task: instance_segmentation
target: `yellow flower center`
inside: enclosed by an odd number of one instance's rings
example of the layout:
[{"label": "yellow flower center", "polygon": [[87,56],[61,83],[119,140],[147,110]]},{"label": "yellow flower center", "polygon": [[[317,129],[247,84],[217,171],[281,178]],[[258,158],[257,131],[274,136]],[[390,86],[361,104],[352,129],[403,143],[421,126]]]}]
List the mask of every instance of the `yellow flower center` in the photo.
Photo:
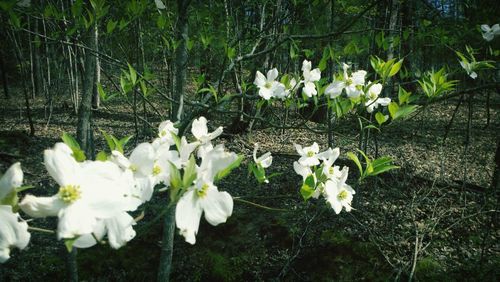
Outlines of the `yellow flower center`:
[{"label": "yellow flower center", "polygon": [[198,197],[203,198],[207,195],[207,193],[209,186],[208,184],[203,184],[201,188],[202,189],[197,190],[196,192]]},{"label": "yellow flower center", "polygon": [[270,82],[266,82],[264,86],[266,88],[270,89],[272,87],[272,83]]},{"label": "yellow flower center", "polygon": [[59,189],[58,195],[60,199],[64,202],[68,204],[70,204],[81,198],[81,193],[80,186],[76,185],[68,185],[64,186],[61,186]]},{"label": "yellow flower center", "polygon": [[166,136],[167,132],[164,130],[160,132],[159,135],[161,137],[162,137]]},{"label": "yellow flower center", "polygon": [[362,90],[362,85],[356,85],[356,89],[358,90]]},{"label": "yellow flower center", "polygon": [[351,85],[353,82],[351,78],[347,79],[345,83],[347,84],[345,85]]},{"label": "yellow flower center", "polygon": [[348,194],[346,190],[341,191],[338,195],[338,199],[341,200],[345,200],[348,196]]},{"label": "yellow flower center", "polygon": [[333,175],[334,173],[334,169],[335,168],[331,167],[329,169],[329,174]]},{"label": "yellow flower center", "polygon": [[308,153],[307,151],[307,156],[309,157],[313,157],[314,156],[314,152],[313,151],[309,151]]},{"label": "yellow flower center", "polygon": [[129,168],[132,172],[136,172],[138,169],[138,167],[136,165],[132,164],[132,166],[131,164]]},{"label": "yellow flower center", "polygon": [[156,165],[154,165],[153,170],[153,176],[156,176],[160,174],[161,172],[162,171],[160,166]]}]

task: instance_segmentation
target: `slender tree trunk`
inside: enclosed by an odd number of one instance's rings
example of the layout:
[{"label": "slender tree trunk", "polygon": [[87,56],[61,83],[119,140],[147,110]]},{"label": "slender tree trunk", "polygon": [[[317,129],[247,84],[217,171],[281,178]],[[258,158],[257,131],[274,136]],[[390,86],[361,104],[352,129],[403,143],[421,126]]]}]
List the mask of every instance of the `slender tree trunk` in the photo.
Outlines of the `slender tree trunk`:
[{"label": "slender tree trunk", "polygon": [[168,210],[165,216],[163,224],[163,232],[161,250],[161,255],[159,268],[158,273],[158,282],[165,282],[169,281],[172,268],[173,245],[175,229],[175,212],[176,206],[172,205]]},{"label": "slender tree trunk", "polygon": [[[82,148],[85,152],[88,158],[94,158],[93,134],[92,123],[92,107],[93,85],[94,85],[96,61],[94,55],[90,50],[86,50],[82,53],[84,57],[84,68],[82,76],[83,80],[82,97],[78,113],[77,138]],[[94,29],[94,27],[90,27],[84,39],[87,46],[91,49],[95,50],[97,44]]]},{"label": "slender tree trunk", "polygon": [[[100,97],[98,91],[97,84],[100,83],[101,79],[100,62],[99,56],[95,56],[95,83],[93,84],[93,88],[92,107],[97,110],[100,106]],[[94,35],[93,33],[95,44],[95,48],[97,52],[99,49],[99,42],[98,27],[96,24],[94,27]]]},{"label": "slender tree trunk", "polygon": [[178,18],[176,30],[176,40],[181,41],[175,52],[175,63],[174,88],[173,96],[174,100],[178,102],[178,104],[173,103],[172,112],[172,117],[174,121],[178,121],[182,120],[184,108],[184,102],[186,73],[188,58],[187,44],[188,36],[188,13],[189,0],[177,0],[178,10]]}]

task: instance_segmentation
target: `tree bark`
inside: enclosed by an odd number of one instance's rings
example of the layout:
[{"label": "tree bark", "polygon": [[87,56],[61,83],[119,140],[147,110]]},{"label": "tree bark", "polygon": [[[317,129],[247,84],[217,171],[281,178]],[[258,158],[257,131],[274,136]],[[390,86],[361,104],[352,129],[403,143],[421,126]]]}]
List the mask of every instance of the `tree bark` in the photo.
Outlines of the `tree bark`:
[{"label": "tree bark", "polygon": [[187,45],[188,35],[188,15],[187,13],[190,0],[178,0],[177,2],[178,8],[178,17],[176,31],[176,40],[181,41],[175,52],[175,72],[173,84],[174,84],[174,91],[173,96],[174,100],[178,102],[178,104],[174,103],[172,106],[172,111],[171,116],[174,121],[178,121],[182,120],[184,108],[184,102],[186,73],[188,57]]},{"label": "tree bark", "polygon": [[[95,82],[92,89],[93,89],[92,106],[94,109],[98,109],[100,106],[100,97],[98,91],[97,85],[101,80],[100,61],[99,57],[95,55],[94,60],[95,58]],[[98,27],[96,24],[94,27],[94,33],[93,33],[95,44],[95,50],[99,52],[99,38]]]},{"label": "tree bark", "polygon": [[170,278],[170,275],[172,268],[173,245],[175,229],[175,212],[176,206],[172,205],[168,210],[165,216],[163,223],[163,232],[161,250],[161,254],[160,263],[158,271],[158,282],[168,282]]},{"label": "tree bark", "polygon": [[[93,159],[94,155],[93,133],[92,124],[92,104],[93,90],[95,75],[96,61],[94,55],[89,50],[85,50],[82,53],[84,57],[84,67],[82,76],[83,80],[82,93],[82,97],[78,113],[77,138],[83,150],[86,154],[87,158]],[[84,39],[86,44],[90,49],[95,50],[97,42],[93,26],[89,28]]]}]

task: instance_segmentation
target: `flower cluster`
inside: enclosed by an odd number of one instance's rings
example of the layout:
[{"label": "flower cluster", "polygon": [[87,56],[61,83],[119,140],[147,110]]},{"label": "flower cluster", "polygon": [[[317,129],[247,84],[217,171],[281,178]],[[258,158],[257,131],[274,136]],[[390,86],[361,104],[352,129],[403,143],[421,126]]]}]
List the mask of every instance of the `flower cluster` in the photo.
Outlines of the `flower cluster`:
[{"label": "flower cluster", "polygon": [[[379,97],[382,91],[382,84],[366,81],[367,72],[363,70],[359,70],[351,73],[347,70],[351,67],[344,63],[343,66],[343,73],[337,77],[334,81],[326,86],[324,93],[332,99],[339,97],[345,91],[347,97],[358,102],[364,102],[367,112],[372,113],[379,105],[387,106],[391,103],[391,98],[385,98]],[[259,88],[259,95],[266,100],[273,98],[283,99],[290,98],[290,93],[300,86],[302,86],[302,92],[304,96],[310,98],[318,95],[317,83],[321,77],[321,72],[319,68],[312,69],[311,61],[304,60],[302,66],[302,74],[303,78],[298,84],[294,78],[290,79],[288,75],[284,75],[281,82],[276,80],[278,76],[278,72],[276,68],[269,70],[266,77],[259,71],[257,71],[254,83]]]},{"label": "flower cluster", "polygon": [[10,250],[13,246],[23,250],[28,244],[30,239],[30,234],[28,231],[28,226],[26,222],[22,220],[17,212],[17,193],[16,189],[21,186],[23,179],[23,173],[19,162],[12,165],[0,179],[0,263],[7,261],[10,257]]},{"label": "flower cluster", "polygon": [[330,96],[332,99],[341,95],[344,90],[348,98],[357,99],[361,97],[365,97],[365,104],[366,108],[369,113],[373,112],[379,105],[386,106],[391,102],[391,98],[381,98],[379,96],[382,91],[382,84],[369,81],[365,84],[365,79],[367,72],[363,70],[359,70],[348,75],[348,70],[350,66],[344,63],[343,66],[343,73],[342,78],[334,80],[333,82],[329,84],[325,90],[325,94]]},{"label": "flower cluster", "polygon": [[[225,222],[232,213],[233,205],[232,197],[226,192],[219,192],[214,183],[227,174],[242,160],[235,153],[227,152],[222,145],[213,146],[212,141],[222,133],[222,127],[217,128],[214,132],[208,132],[207,121],[203,116],[193,121],[191,131],[196,141],[188,142],[186,137],[179,138],[177,129],[171,121],[162,122],[159,127],[158,137],[151,142],[140,143],[127,158],[121,150],[112,150],[110,154],[95,161],[77,161],[72,148],[64,143],[59,143],[44,152],[44,163],[48,172],[58,185],[58,192],[49,197],[25,196],[19,206],[25,213],[35,218],[54,216],[58,217],[57,237],[71,243],[70,247],[85,248],[90,247],[101,241],[106,236],[111,247],[118,249],[136,236],[133,226],[137,223],[129,213],[137,210],[140,205],[150,200],[156,187],[163,185],[170,189],[173,204],[177,203],[176,210],[176,223],[187,242],[194,244],[201,216],[203,212],[209,224],[215,225]],[[26,222],[17,222],[18,215],[12,212],[11,206],[0,206],[1,225],[9,224],[8,228],[2,226],[0,233],[0,259],[8,259],[9,247],[14,246],[24,248],[29,238]],[[22,171],[17,163],[6,174],[0,183],[0,201],[22,182]],[[180,171],[184,171],[184,177],[180,180]]]},{"label": "flower cluster", "polygon": [[493,40],[494,38],[495,37],[500,35],[500,25],[498,24],[496,24],[490,27],[490,26],[486,24],[482,24],[484,25],[481,25],[482,35],[485,40],[488,41],[488,42]]},{"label": "flower cluster", "polygon": [[343,207],[348,213],[351,209],[351,203],[355,192],[350,185],[346,184],[348,173],[348,167],[343,167],[341,171],[339,166],[333,165],[340,154],[339,148],[332,149],[330,148],[323,152],[319,152],[319,147],[315,141],[310,147],[303,147],[297,144],[293,145],[300,156],[299,160],[293,163],[294,169],[296,173],[302,176],[303,180],[303,184],[301,188],[301,193],[304,199],[317,198],[322,195],[338,215],[341,211]]},{"label": "flower cluster", "polygon": [[278,76],[278,72],[275,67],[267,72],[267,76],[265,76],[259,71],[257,71],[254,83],[259,89],[259,95],[266,100],[273,98],[282,99],[282,100],[290,97],[291,93],[303,84],[303,92],[305,96],[310,97],[314,96],[318,94],[315,82],[319,81],[321,77],[321,72],[318,68],[312,69],[311,61],[304,60],[302,66],[303,80],[300,80],[298,84],[294,77],[289,79],[284,75],[281,82],[276,80]]}]

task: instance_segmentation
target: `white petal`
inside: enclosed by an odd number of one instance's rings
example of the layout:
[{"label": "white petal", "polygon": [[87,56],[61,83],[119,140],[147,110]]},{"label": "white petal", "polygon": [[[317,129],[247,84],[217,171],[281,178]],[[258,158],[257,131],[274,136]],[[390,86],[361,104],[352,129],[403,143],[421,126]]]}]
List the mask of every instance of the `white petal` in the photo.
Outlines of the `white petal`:
[{"label": "white petal", "polygon": [[381,106],[386,106],[390,104],[391,100],[392,99],[387,97],[385,98],[380,98],[377,100],[378,104],[383,105]]},{"label": "white petal", "polygon": [[315,82],[313,81],[319,81],[321,77],[321,72],[319,68],[315,68],[317,69],[313,69],[310,73],[309,81]]},{"label": "white petal", "polygon": [[28,227],[27,223],[23,221],[19,222],[19,214],[12,212],[11,206],[4,205],[0,205],[0,263],[4,262],[10,258],[10,247],[16,247],[20,249],[24,249],[28,245],[30,238],[30,233],[27,231]]},{"label": "white petal", "polygon": [[55,195],[51,197],[38,197],[31,195],[26,195],[19,204],[20,209],[30,216],[35,218],[51,216],[57,216],[60,210],[67,205],[60,199],[58,195]]},{"label": "white petal", "polygon": [[166,7],[161,0],[154,0],[155,2],[155,6],[156,4],[157,9],[162,10],[162,9],[166,9]]},{"label": "white petal", "polygon": [[306,82],[304,85],[303,91],[306,96],[309,97],[315,96],[317,93],[315,85],[313,82]]},{"label": "white petal", "polygon": [[259,89],[259,96],[265,99],[265,100],[269,100],[272,97],[273,91],[274,90],[267,88],[264,87]]},{"label": "white petal", "polygon": [[470,75],[470,76],[472,79],[476,79],[477,77],[477,73],[476,72],[472,72]]},{"label": "white petal", "polygon": [[61,186],[65,186],[70,184],[74,184],[77,182],[77,178],[76,178],[79,166],[75,159],[71,155],[71,150],[66,144],[62,143],[57,143],[54,147],[54,149],[44,150],[44,163],[48,172],[55,181]]},{"label": "white petal", "polygon": [[330,99],[331,97],[332,99],[340,95],[341,95],[342,91],[345,87],[345,82],[341,81],[335,81],[330,84],[329,84],[325,90],[325,94],[330,95]]},{"label": "white petal", "polygon": [[365,81],[365,77],[367,73],[367,72],[363,70],[360,70],[353,73],[352,74],[352,80],[354,84],[359,85],[364,85]]},{"label": "white petal", "polygon": [[485,32],[490,32],[491,30],[490,26],[486,24],[482,24],[484,25],[481,25],[481,29]]},{"label": "white petal", "polygon": [[88,207],[77,202],[76,202],[63,209],[59,212],[58,233],[58,238],[73,238],[85,234],[90,234],[93,230],[95,226],[96,222],[96,218],[91,208]]},{"label": "white petal", "polygon": [[155,150],[151,144],[147,143],[141,143],[133,150],[131,154],[129,159],[131,163],[137,170],[137,172],[142,174],[142,176],[147,176],[152,174],[154,165],[154,161],[156,157]]},{"label": "white petal", "polygon": [[200,220],[202,213],[202,209],[199,202],[195,191],[192,190],[185,193],[179,200],[176,206],[176,214],[175,212],[176,225],[179,229],[180,234],[185,238],[186,242],[191,244],[195,244],[196,240],[196,235],[198,231]]},{"label": "white petal", "polygon": [[92,233],[88,234],[84,234],[79,237],[78,238],[73,244],[73,247],[82,248],[88,248],[93,246],[97,244],[96,238],[100,241],[104,236],[106,232],[104,222],[103,220],[98,220],[96,224]]},{"label": "white petal", "polygon": [[302,156],[307,154],[306,153],[306,151],[305,153],[301,145],[297,144],[294,144],[294,146],[298,154]]},{"label": "white petal", "polygon": [[302,71],[305,72],[310,72],[311,68],[312,68],[311,66],[311,62],[307,60],[304,60],[302,66]]},{"label": "white petal", "polygon": [[133,218],[126,212],[123,212],[110,219],[107,219],[104,221],[107,229],[107,234],[110,246],[115,249],[117,249],[123,246],[135,237],[136,233],[132,226],[136,224]]},{"label": "white petal", "polygon": [[218,128],[209,134],[208,135],[210,140],[212,140],[218,137],[222,134],[223,130],[223,127],[218,127]]},{"label": "white petal", "polygon": [[22,185],[23,177],[23,171],[21,170],[21,166],[19,162],[17,162],[10,166],[8,170],[5,173],[0,179],[0,202],[4,197],[10,193],[16,188],[21,186]]},{"label": "white petal", "polygon": [[267,72],[267,81],[270,82],[275,80],[278,76],[278,70],[275,68],[272,69]]},{"label": "white petal", "polygon": [[259,71],[257,71],[256,74],[255,81],[254,79],[254,84],[259,87],[264,87],[266,83],[266,77]]},{"label": "white petal", "polygon": [[205,218],[211,225],[215,226],[226,221],[229,216],[231,216],[233,208],[233,200],[230,194],[226,192],[219,192],[215,186],[208,189],[206,196],[201,199],[201,205],[205,214]]},{"label": "white petal", "polygon": [[201,116],[193,121],[191,130],[196,139],[200,139],[200,138],[205,136],[208,135],[207,121],[205,117]]}]

